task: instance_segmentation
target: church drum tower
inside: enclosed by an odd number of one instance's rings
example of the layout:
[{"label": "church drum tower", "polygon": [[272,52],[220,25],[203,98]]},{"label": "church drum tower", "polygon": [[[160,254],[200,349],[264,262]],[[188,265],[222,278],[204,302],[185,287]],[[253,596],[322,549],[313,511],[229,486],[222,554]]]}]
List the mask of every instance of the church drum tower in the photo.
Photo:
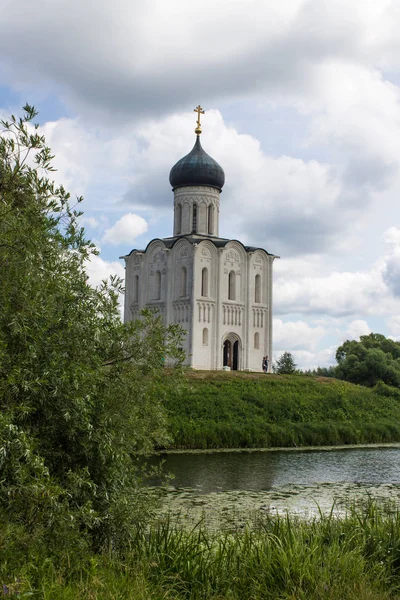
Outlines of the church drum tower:
[{"label": "church drum tower", "polygon": [[140,318],[141,308],[152,308],[162,316],[165,324],[178,323],[187,331],[184,348],[186,352],[186,364],[196,369],[220,369],[227,367],[236,370],[262,371],[262,356],[272,356],[272,266],[276,256],[261,248],[245,246],[239,241],[219,238],[220,195],[225,181],[224,172],[220,165],[203,150],[200,141],[201,128],[200,117],[204,112],[199,105],[195,110],[198,114],[195,144],[190,153],[178,161],[171,169],[170,181],[174,194],[174,216],[173,237],[152,240],[145,250],[133,250],[124,257],[126,265],[124,320],[129,321]]}]

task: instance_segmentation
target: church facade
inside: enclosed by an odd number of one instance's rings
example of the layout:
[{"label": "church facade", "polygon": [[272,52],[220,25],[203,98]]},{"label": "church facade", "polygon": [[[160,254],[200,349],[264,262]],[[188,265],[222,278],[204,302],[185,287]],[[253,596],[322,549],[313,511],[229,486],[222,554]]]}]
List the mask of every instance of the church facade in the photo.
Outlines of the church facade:
[{"label": "church facade", "polygon": [[190,153],[184,157],[170,170],[170,181],[174,194],[173,237],[152,240],[144,250],[133,250],[124,257],[126,265],[124,320],[129,321],[140,318],[140,312],[144,307],[153,309],[162,316],[165,324],[178,323],[188,332],[185,339],[186,364],[196,369],[224,369],[262,371],[262,357],[272,355],[272,266],[276,256],[261,248],[245,246],[239,241],[219,237],[220,196],[225,180],[223,169],[203,150],[200,141],[200,118],[201,108],[197,107],[198,116],[195,145]]}]

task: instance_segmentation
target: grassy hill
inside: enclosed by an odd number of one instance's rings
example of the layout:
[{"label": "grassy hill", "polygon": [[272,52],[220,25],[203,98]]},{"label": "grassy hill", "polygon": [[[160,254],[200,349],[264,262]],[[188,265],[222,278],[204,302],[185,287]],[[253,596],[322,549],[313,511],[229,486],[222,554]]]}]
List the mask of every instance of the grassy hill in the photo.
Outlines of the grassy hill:
[{"label": "grassy hill", "polygon": [[314,378],[301,375],[271,375],[235,372],[187,372],[186,384],[176,389],[166,400],[170,432],[173,440],[169,449],[204,449],[227,448],[281,447],[400,442],[400,391],[380,383],[372,389],[329,378]]}]

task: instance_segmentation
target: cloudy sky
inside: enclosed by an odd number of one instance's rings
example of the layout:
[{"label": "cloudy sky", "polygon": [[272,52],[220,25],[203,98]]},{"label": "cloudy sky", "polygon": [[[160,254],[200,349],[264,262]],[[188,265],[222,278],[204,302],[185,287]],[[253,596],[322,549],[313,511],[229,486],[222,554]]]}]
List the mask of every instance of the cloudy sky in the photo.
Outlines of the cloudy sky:
[{"label": "cloudy sky", "polygon": [[72,194],[85,196],[83,225],[102,253],[90,266],[93,283],[112,272],[123,274],[123,262],[117,258],[135,247],[143,248],[152,238],[172,235],[172,194],[168,181],[169,170],[194,144],[195,106],[200,103],[204,107],[202,146],[223,166],[227,180],[221,198],[220,235],[263,247],[282,258],[275,261],[274,296],[274,356],[290,350],[301,369],[334,364],[335,348],[344,341],[374,331],[400,340],[400,3],[395,0],[206,0],[201,3],[185,0],[0,0],[0,115],[18,114],[25,101],[39,109],[39,121],[55,155],[56,177]]}]

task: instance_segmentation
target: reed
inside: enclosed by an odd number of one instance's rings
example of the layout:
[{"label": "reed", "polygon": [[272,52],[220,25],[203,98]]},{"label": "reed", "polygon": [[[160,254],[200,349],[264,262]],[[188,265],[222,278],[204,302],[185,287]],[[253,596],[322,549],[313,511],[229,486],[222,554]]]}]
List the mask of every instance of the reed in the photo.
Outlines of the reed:
[{"label": "reed", "polygon": [[85,555],[76,560],[72,551],[61,556],[46,556],[42,548],[39,553],[29,551],[21,561],[6,555],[16,550],[6,544],[0,551],[0,574],[4,595],[11,597],[59,600],[79,599],[102,600],[170,600],[223,600],[278,600],[386,600],[398,598],[400,593],[400,514],[394,507],[379,507],[371,501],[363,505],[352,507],[345,518],[337,519],[331,514],[308,522],[292,516],[264,515],[255,528],[246,528],[240,533],[210,533],[200,524],[189,531],[177,527],[169,520],[154,525],[145,532],[138,532],[132,549],[125,554]]}]

